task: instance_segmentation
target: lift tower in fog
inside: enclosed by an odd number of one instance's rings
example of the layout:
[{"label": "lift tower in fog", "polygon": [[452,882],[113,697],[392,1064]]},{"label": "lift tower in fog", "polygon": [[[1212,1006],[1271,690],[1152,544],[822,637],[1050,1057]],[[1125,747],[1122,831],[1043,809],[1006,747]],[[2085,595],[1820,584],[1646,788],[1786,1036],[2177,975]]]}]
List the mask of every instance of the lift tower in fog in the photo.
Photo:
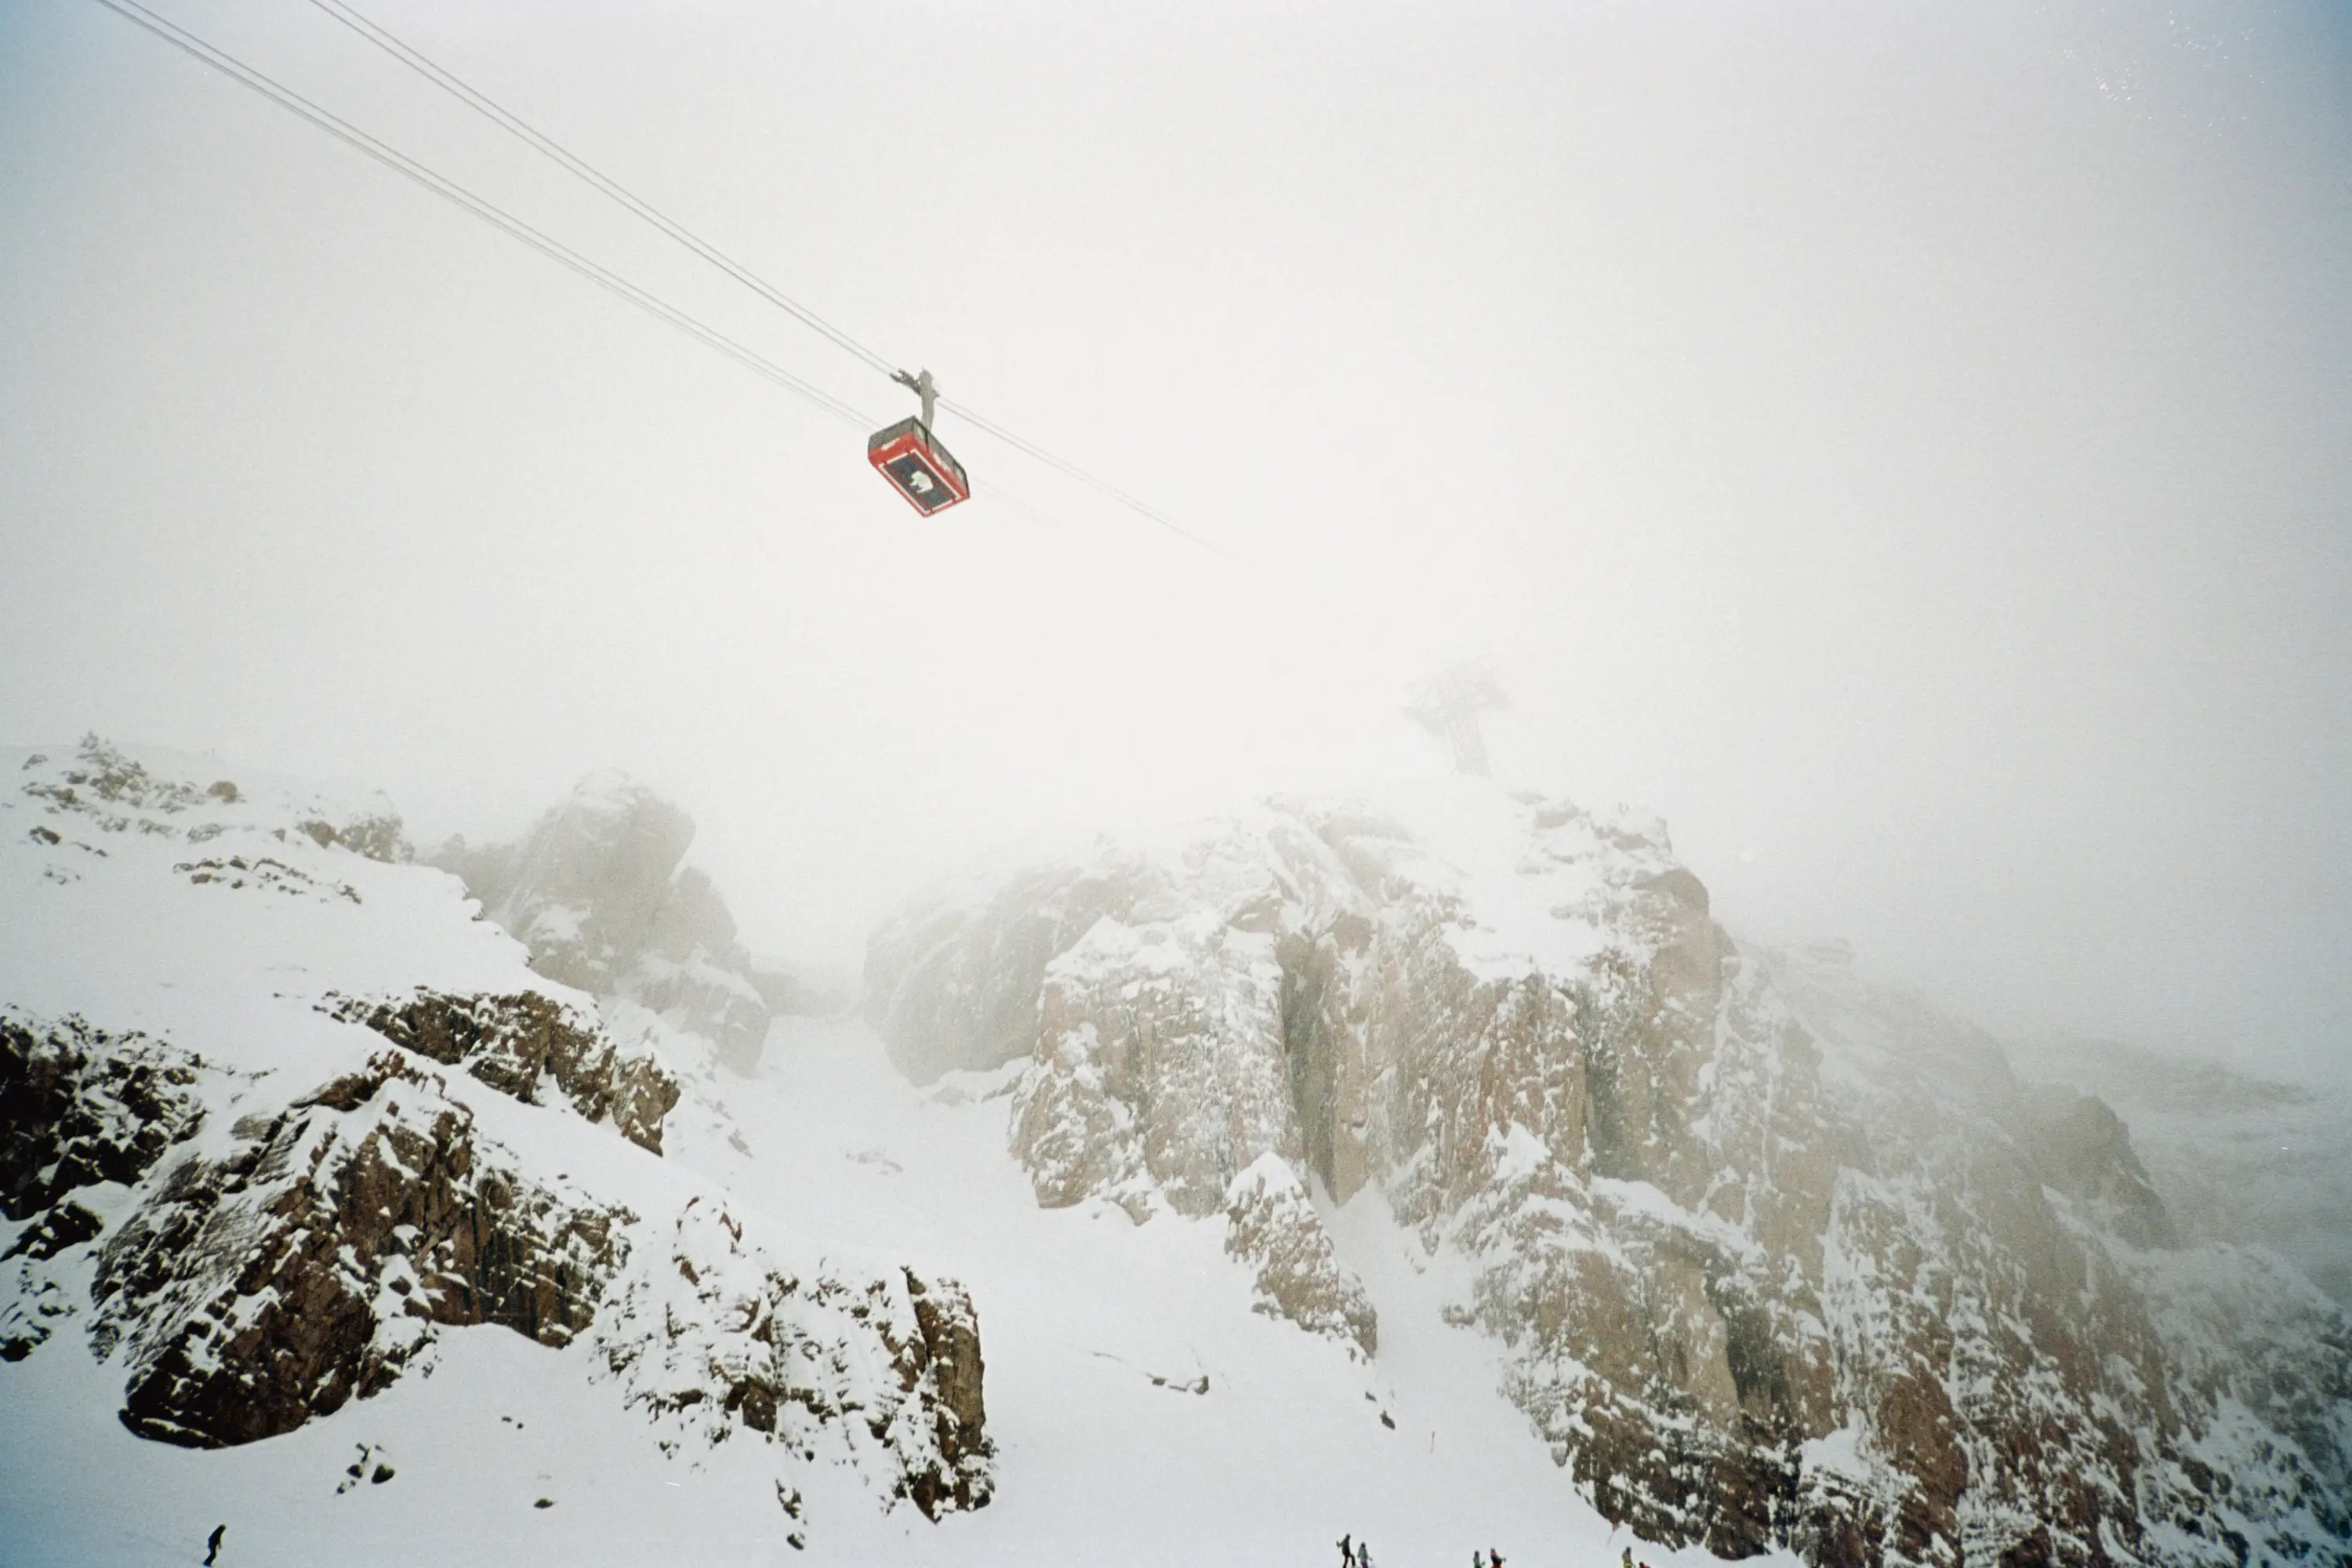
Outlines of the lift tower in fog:
[{"label": "lift tower in fog", "polygon": [[1457,772],[1480,776],[1489,775],[1490,768],[1479,717],[1485,711],[1507,709],[1509,703],[1487,662],[1475,659],[1444,669],[1415,688],[1403,710],[1417,724],[1447,744],[1453,752]]}]

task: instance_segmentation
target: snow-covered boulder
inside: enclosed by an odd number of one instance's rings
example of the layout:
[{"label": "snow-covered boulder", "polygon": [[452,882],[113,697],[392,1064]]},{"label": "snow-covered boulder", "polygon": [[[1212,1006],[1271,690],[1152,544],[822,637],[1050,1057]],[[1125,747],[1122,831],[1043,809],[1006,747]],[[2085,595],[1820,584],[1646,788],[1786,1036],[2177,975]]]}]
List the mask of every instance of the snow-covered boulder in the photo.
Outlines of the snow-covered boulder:
[{"label": "snow-covered boulder", "polygon": [[1297,800],[975,880],[898,916],[869,946],[867,1016],[910,1077],[1026,1058],[1013,1095],[1010,1143],[1045,1205],[1108,1198],[1135,1213],[1224,1214],[1236,1251],[1261,1261],[1261,1302],[1313,1328],[1346,1318],[1347,1284],[1320,1272],[1315,1187],[1340,1205],[1370,1185],[1464,1287],[1445,1315],[1506,1348],[1505,1390],[1599,1508],[1644,1537],[1740,1557],[1783,1544],[1818,1564],[2340,1561],[2352,1544],[2352,1417],[2342,1312],[2292,1273],[2216,1247],[2188,1254],[2120,1120],[2098,1100],[2030,1089],[1982,1034],[1861,982],[1841,957],[1743,948],[1713,920],[1706,891],[1653,819],[1602,814],[1463,779],[1371,803]]}]

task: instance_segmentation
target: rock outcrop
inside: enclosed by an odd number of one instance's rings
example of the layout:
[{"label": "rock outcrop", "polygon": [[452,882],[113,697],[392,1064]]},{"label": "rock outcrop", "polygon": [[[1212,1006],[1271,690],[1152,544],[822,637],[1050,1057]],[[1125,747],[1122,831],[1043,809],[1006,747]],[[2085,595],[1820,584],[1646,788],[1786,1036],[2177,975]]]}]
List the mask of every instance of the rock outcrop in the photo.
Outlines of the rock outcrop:
[{"label": "rock outcrop", "polygon": [[1329,1251],[1304,1182],[1341,1201],[1374,1184],[1426,1248],[1464,1257],[1473,1284],[1447,1314],[1508,1347],[1507,1391],[1597,1506],[1651,1539],[1740,1557],[1784,1544],[1817,1564],[2206,1563],[2344,1559],[2352,1543],[2352,1425],[2342,1311],[2291,1273],[2217,1246],[2187,1254],[2119,1120],[2096,1100],[2028,1090],[1990,1040],[1817,958],[1740,947],[1712,920],[1705,886],[1675,858],[1660,826],[1462,782],[1394,816],[1345,803],[1286,801],[1146,851],[1112,846],[909,910],[870,945],[868,1016],[911,1077],[1030,1057],[1015,1089],[1010,1140],[1045,1205],[1108,1198],[1134,1212],[1227,1213],[1234,1247],[1260,1268],[1261,1305],[1372,1348],[1318,1261]]},{"label": "rock outcrop", "polygon": [[0,1258],[17,1260],[11,1291],[0,1303],[0,1360],[20,1361],[50,1338],[55,1324],[76,1315],[80,1306],[50,1262],[99,1236],[105,1222],[75,1196],[86,1189],[137,1184],[173,1144],[201,1128],[205,1110],[191,1089],[203,1064],[139,1035],[111,1036],[76,1017],[45,1024],[11,1010],[0,1014],[0,1215],[23,1226]]},{"label": "rock outcrop", "polygon": [[320,1009],[345,1022],[355,1022],[436,1063],[461,1068],[490,1087],[526,1103],[537,1103],[544,1082],[590,1121],[608,1121],[629,1141],[656,1155],[662,1152],[662,1120],[679,1100],[679,1086],[647,1049],[623,1047],[591,1016],[532,991],[506,995],[456,995],[424,989],[399,1000],[375,1002],[333,995]]},{"label": "rock outcrop", "polygon": [[1289,1320],[1312,1332],[1353,1342],[1368,1357],[1377,1351],[1377,1317],[1360,1283],[1342,1268],[1313,1208],[1310,1196],[1289,1163],[1269,1152],[1234,1178],[1224,1205],[1226,1252],[1255,1270],[1259,1311]]},{"label": "rock outcrop", "polygon": [[[1258,1269],[1262,1303],[1305,1327],[1368,1352],[1378,1337],[1375,1315],[1360,1285],[1340,1268],[1296,1172],[1306,1162],[1310,1120],[1302,1116],[1286,1037],[1298,1001],[1282,957],[1284,901],[1301,883],[1276,879],[1261,845],[1209,836],[1180,847],[1165,864],[1107,847],[1098,860],[1025,872],[991,896],[922,908],[882,928],[869,951],[867,1015],[910,1076],[993,1067],[1024,1053],[1032,1058],[1014,1092],[1011,1142],[1045,1207],[1108,1198],[1141,1221],[1160,1206],[1194,1217],[1226,1213],[1234,1247]],[[1330,894],[1348,875],[1328,849],[1317,859],[1302,837],[1303,878],[1322,878],[1304,894],[1318,915],[1338,916]]]},{"label": "rock outcrop", "polygon": [[738,1429],[756,1434],[814,1462],[822,1448],[844,1448],[847,1461],[886,1477],[889,1494],[910,1500],[929,1518],[982,1506],[992,1489],[977,1315],[962,1288],[948,1281],[927,1284],[908,1269],[845,1274],[827,1265],[792,1267],[722,1205],[695,1201],[671,1224],[660,1264],[633,1275],[596,1341],[598,1352],[629,1404],[713,1444]]},{"label": "rock outcrop", "polygon": [[202,1064],[163,1050],[141,1035],[111,1036],[74,1016],[46,1026],[12,1010],[0,1013],[0,1215],[21,1221],[41,1215],[79,1188],[102,1183],[133,1184],[150,1169],[166,1148],[196,1129],[203,1110],[188,1089]]},{"label": "rock outcrop", "polygon": [[526,1175],[515,1157],[478,1137],[473,1114],[402,1053],[389,1051],[278,1111],[241,1119],[229,1147],[216,1157],[193,1150],[177,1161],[100,1249],[94,1283],[97,1352],[125,1357],[124,1423],[141,1435],[193,1447],[221,1447],[279,1435],[387,1385],[431,1339],[431,1327],[494,1323],[559,1347],[585,1327],[626,1248],[620,1227],[636,1216]]},{"label": "rock outcrop", "polygon": [[599,996],[635,1001],[714,1043],[723,1062],[746,1072],[757,1062],[772,1014],[819,1002],[787,976],[757,970],[740,942],[734,920],[707,873],[681,864],[696,831],[688,815],[645,786],[607,773],[583,781],[567,801],[543,815],[520,843],[473,847],[455,838],[427,856],[430,863],[458,875],[488,917],[527,944],[537,973]]},{"label": "rock outcrop", "polygon": [[[249,798],[230,780],[216,780],[207,786],[161,777],[114,744],[93,733],[85,735],[70,762],[24,784],[23,794],[45,803],[53,813],[82,816],[104,832],[167,830],[172,819],[194,813],[217,818],[222,808],[240,806]],[[320,847],[341,847],[373,860],[397,864],[412,858],[401,818],[389,801],[379,795],[358,805],[313,796],[302,802],[276,833],[282,842],[289,830]],[[215,821],[192,821],[184,835],[190,841],[202,843],[224,831],[222,823]],[[50,759],[37,755],[29,765],[47,763]]]},{"label": "rock outcrop", "polygon": [[2185,1241],[2265,1246],[2278,1252],[2343,1306],[2352,1304],[2352,1090],[2269,1080],[2217,1062],[2184,1060],[2110,1042],[2063,1039],[2018,1052],[2019,1072],[2058,1089],[2095,1096],[2128,1121],[2134,1150],[2172,1226]]}]

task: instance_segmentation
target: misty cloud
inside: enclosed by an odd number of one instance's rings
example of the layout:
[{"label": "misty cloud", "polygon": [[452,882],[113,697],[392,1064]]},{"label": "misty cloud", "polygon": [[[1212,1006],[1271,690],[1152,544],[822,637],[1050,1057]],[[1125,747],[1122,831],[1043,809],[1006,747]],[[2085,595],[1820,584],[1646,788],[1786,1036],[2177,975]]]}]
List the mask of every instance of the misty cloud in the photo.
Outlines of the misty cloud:
[{"label": "misty cloud", "polygon": [[[1400,710],[1412,683],[1457,657],[1488,657],[1514,705],[1489,724],[1499,772],[1599,805],[1625,797],[1662,812],[1735,931],[1854,941],[1866,963],[2011,1031],[2106,1033],[2302,1072],[2344,1071],[2352,963],[2352,59],[2343,15],[2320,5],[1313,8],[1107,13],[1086,7],[461,7],[384,1],[381,19],[866,340],[1312,594],[1253,579],[942,416],[979,499],[919,521],[864,468],[860,438],[89,5],[10,8],[0,33],[0,740],[43,744],[89,731],[387,788],[423,833],[512,834],[592,769],[620,764],[687,802],[754,950],[849,957],[875,919],[942,863],[1036,829],[1444,765]],[[309,8],[235,5],[170,14],[887,421],[906,395],[616,214]]]}]

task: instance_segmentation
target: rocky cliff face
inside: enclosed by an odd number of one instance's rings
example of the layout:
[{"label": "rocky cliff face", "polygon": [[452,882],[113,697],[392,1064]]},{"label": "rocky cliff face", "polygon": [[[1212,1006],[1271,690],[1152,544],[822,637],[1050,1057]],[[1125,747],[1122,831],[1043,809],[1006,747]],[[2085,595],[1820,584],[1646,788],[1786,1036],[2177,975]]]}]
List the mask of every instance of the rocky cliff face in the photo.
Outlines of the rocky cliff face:
[{"label": "rocky cliff face", "polygon": [[653,1045],[614,1040],[586,997],[532,972],[514,942],[477,919],[446,876],[398,861],[395,837],[222,784],[173,784],[101,743],[71,759],[26,758],[16,798],[0,800],[0,902],[14,917],[0,958],[0,1362],[88,1352],[121,1373],[121,1423],[140,1436],[202,1449],[294,1432],[433,1365],[446,1333],[497,1327],[575,1358],[548,1371],[606,1383],[652,1423],[655,1456],[746,1437],[774,1452],[778,1500],[799,1520],[797,1474],[835,1466],[933,1518],[986,1502],[992,1486],[977,1313],[958,1284],[895,1263],[819,1254],[777,1222],[659,1159],[679,1083]]},{"label": "rocky cliff face", "polygon": [[2352,1336],[2343,1313],[2287,1268],[2217,1245],[2185,1250],[2120,1121],[2099,1100],[2022,1086],[1990,1039],[1859,983],[1836,958],[1744,949],[1711,920],[1705,886],[1675,859],[1661,826],[1460,781],[1397,812],[1295,800],[1143,847],[1112,846],[971,886],[902,914],[870,945],[868,1016],[910,1077],[1028,1058],[1013,1097],[1009,1137],[1043,1205],[1106,1198],[1136,1214],[1225,1215],[1234,1248],[1263,1264],[1261,1304],[1370,1352],[1378,1339],[1300,1182],[1309,1176],[1337,1203],[1373,1185],[1428,1250],[1462,1256],[1474,1283],[1447,1315],[1508,1347],[1507,1392],[1591,1500],[1648,1538],[1743,1556],[1784,1543],[1817,1564],[2342,1562],[2352,1550]]},{"label": "rocky cliff face", "polygon": [[490,918],[527,944],[539,973],[601,997],[635,1001],[713,1042],[727,1064],[747,1071],[758,1058],[772,1014],[810,1008],[820,1002],[787,976],[758,970],[738,940],[736,923],[707,873],[681,864],[696,831],[686,813],[642,785],[606,773],[584,779],[567,801],[544,814],[520,843],[473,847],[458,837],[432,852],[429,862],[459,876]]}]

